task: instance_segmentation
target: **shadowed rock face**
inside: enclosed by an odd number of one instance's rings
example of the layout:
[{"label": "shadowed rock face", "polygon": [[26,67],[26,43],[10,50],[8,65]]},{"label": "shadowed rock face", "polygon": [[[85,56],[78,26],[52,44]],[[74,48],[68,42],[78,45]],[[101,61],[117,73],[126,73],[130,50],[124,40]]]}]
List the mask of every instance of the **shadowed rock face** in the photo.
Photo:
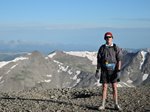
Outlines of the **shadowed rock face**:
[{"label": "shadowed rock face", "polygon": [[[94,76],[96,68],[96,65],[93,65],[92,61],[96,58],[96,52],[90,56],[90,52],[85,52],[84,56],[71,55],[65,52],[59,51],[54,52],[46,56],[37,51],[35,51],[31,53],[15,59],[6,63],[5,66],[1,66],[0,69],[0,91],[20,91],[34,87],[39,88],[43,88],[47,89],[54,88],[79,88],[94,87],[97,85],[97,81]],[[150,53],[147,51],[130,52],[124,51],[123,54],[123,58],[122,62],[123,64],[121,74],[121,81],[120,86],[136,86],[149,83],[150,78],[149,73],[150,75]],[[1,65],[3,63],[1,62],[0,62]],[[90,57],[95,56],[92,58]],[[92,60],[89,59],[94,59]]]},{"label": "shadowed rock face", "polygon": [[124,58],[123,62],[127,64],[124,65],[123,71],[122,69],[122,73],[124,81],[132,80],[132,84],[136,86],[141,84],[146,81],[146,83],[149,79],[149,76],[150,72],[147,68],[149,65],[149,61],[150,63],[149,56],[150,58],[149,52],[140,51],[136,53],[129,53],[124,56]]},{"label": "shadowed rock face", "polygon": [[[48,112],[52,111],[59,112],[78,112],[76,111],[83,112],[99,112],[98,109],[102,102],[102,97],[99,97],[102,95],[101,91],[101,87],[95,87],[91,88],[73,88],[55,89],[33,88],[31,89],[18,92],[10,92],[4,93],[6,92],[0,92],[0,99],[1,97],[0,104],[0,111],[7,111],[11,112],[16,111],[29,111]],[[134,112],[146,112],[150,111],[150,87],[149,85],[145,85],[143,86],[139,86],[135,88],[130,88],[126,87],[122,88],[118,88],[119,100],[119,104],[123,110],[125,112],[129,112],[127,111]],[[106,103],[106,110],[105,108],[104,112],[112,111],[110,112],[116,112],[116,110],[114,110],[114,106],[112,96],[112,90],[109,85],[108,91],[108,95]]]}]

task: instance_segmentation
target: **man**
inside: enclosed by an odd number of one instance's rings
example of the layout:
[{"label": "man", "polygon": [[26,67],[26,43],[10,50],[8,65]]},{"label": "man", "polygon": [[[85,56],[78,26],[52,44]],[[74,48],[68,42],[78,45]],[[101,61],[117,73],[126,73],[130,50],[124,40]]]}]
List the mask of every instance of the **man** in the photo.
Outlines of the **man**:
[{"label": "man", "polygon": [[108,83],[111,83],[113,90],[113,97],[116,111],[117,110],[122,110],[118,104],[118,100],[117,87],[117,82],[119,82],[120,81],[118,75],[121,69],[121,58],[122,56],[121,49],[113,43],[113,36],[111,32],[106,32],[104,36],[104,38],[106,42],[105,44],[101,46],[98,52],[97,57],[97,66],[96,75],[100,74],[99,73],[99,69],[101,69],[100,83],[102,83],[102,106],[99,107],[99,110],[101,110],[105,109],[105,103],[107,95],[107,89]]}]

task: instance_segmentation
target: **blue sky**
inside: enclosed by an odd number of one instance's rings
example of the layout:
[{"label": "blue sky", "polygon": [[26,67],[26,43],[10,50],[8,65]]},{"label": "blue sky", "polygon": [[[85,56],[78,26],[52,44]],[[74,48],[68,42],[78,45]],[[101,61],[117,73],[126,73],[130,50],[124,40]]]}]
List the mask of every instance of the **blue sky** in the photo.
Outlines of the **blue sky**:
[{"label": "blue sky", "polygon": [[106,31],[111,31],[114,36],[114,42],[123,48],[150,48],[150,13],[150,0],[143,0],[145,1],[139,0],[0,0],[0,43],[15,44],[22,44],[26,43],[35,44],[48,44],[57,46],[60,45],[67,46],[67,47],[71,45],[78,48],[81,46],[80,50],[85,49],[97,50],[102,43],[104,43],[103,36]]}]

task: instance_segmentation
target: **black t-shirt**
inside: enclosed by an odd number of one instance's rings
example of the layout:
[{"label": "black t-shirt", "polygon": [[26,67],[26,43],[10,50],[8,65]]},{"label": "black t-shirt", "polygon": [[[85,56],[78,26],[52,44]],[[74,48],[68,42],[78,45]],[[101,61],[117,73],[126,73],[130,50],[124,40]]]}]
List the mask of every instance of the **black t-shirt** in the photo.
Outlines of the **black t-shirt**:
[{"label": "black t-shirt", "polygon": [[97,64],[101,66],[102,68],[102,65],[106,63],[106,62],[109,63],[115,63],[115,64],[119,61],[121,61],[122,57],[122,51],[119,47],[114,44],[112,45],[114,46],[106,46],[105,44],[103,45],[99,48],[99,50],[97,56]]}]

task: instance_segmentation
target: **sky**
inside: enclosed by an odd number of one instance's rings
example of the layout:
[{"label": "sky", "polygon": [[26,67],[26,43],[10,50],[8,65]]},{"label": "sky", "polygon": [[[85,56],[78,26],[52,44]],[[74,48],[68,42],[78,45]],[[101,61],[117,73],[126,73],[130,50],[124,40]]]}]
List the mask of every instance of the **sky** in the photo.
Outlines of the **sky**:
[{"label": "sky", "polygon": [[123,48],[132,48],[136,49],[141,48],[150,48],[150,13],[150,0],[0,0],[0,44],[18,45],[19,44],[31,44],[50,45],[57,49],[61,48],[61,46],[66,47],[71,50],[97,50],[101,44],[105,43],[104,38],[104,33],[108,31],[112,32],[114,37],[114,43]]}]

